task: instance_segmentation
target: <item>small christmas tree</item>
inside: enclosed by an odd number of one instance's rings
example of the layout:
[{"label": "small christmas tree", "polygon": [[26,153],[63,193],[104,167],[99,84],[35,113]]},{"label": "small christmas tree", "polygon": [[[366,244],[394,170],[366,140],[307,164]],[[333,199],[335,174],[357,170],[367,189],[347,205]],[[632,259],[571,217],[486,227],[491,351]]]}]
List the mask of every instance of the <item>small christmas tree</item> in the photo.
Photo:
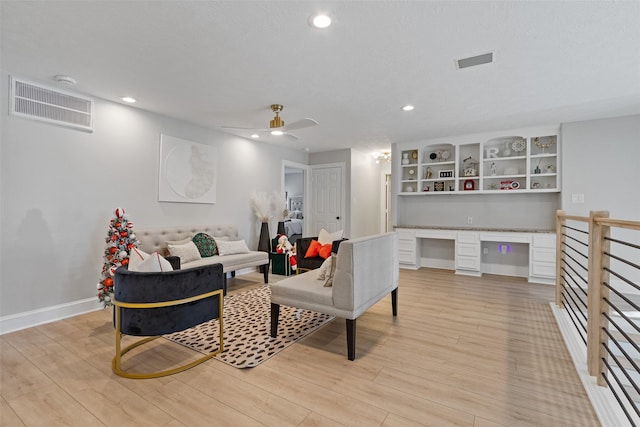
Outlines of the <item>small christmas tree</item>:
[{"label": "small christmas tree", "polygon": [[110,220],[108,233],[105,240],[106,244],[103,258],[104,260],[100,281],[97,285],[99,301],[103,302],[104,307],[112,306],[112,301],[114,280],[113,277],[117,268],[124,265],[128,265],[129,261],[129,256],[131,249],[137,247],[139,244],[133,231],[133,223],[129,221],[122,208],[116,208],[114,212],[115,216]]}]

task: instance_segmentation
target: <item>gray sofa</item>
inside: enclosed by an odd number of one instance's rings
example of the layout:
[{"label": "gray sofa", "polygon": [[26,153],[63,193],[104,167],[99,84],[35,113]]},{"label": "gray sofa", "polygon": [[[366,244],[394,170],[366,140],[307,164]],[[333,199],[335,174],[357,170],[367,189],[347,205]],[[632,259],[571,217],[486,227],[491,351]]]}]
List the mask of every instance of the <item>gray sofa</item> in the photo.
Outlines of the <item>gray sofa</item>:
[{"label": "gray sofa", "polygon": [[324,280],[318,280],[317,270],[313,270],[287,278],[271,285],[271,337],[277,337],[279,309],[280,304],[346,318],[348,360],[355,360],[355,345],[356,319],[369,308],[387,295],[392,294],[392,315],[397,316],[397,292],[399,277],[398,242],[397,232],[382,234],[342,241],[337,252],[335,270],[332,287],[324,287]]},{"label": "gray sofa", "polygon": [[[169,255],[166,241],[177,241],[192,237],[199,232],[204,232],[214,237],[227,237],[230,241],[239,240],[237,226],[230,224],[223,224],[219,225],[185,226],[162,227],[141,229],[135,229],[135,233],[140,243],[140,249],[148,253],[157,252],[161,255],[165,256]],[[221,256],[217,255],[186,263],[181,263],[181,269],[185,269],[218,263],[222,264],[225,280],[227,272],[234,276],[236,271],[242,269],[263,266],[264,282],[268,284],[269,260],[268,252],[258,251],[251,251],[246,253]],[[226,293],[226,279],[224,287]]]}]

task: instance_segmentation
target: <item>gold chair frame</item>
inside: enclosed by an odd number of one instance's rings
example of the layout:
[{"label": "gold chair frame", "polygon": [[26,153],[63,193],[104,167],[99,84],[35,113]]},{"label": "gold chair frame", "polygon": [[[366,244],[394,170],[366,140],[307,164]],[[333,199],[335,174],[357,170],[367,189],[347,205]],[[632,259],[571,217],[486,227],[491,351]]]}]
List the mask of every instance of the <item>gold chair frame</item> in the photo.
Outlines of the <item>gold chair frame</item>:
[{"label": "gold chair frame", "polygon": [[[112,300],[115,307],[115,339],[116,353],[112,361],[112,371],[116,374],[122,377],[134,379],[148,379],[161,377],[170,375],[187,370],[204,362],[212,358],[216,355],[224,351],[223,328],[223,290],[221,289],[203,294],[183,299],[169,301],[148,303],[130,303]],[[124,371],[121,367],[122,356],[133,349],[154,340],[161,336],[152,336],[139,340],[124,348],[121,347],[121,341],[122,337],[121,328],[121,308],[154,308],[172,306],[183,304],[211,297],[218,295],[219,313],[219,326],[220,330],[219,339],[219,349],[216,351],[189,363],[178,367],[167,370],[148,373],[131,373]]]}]

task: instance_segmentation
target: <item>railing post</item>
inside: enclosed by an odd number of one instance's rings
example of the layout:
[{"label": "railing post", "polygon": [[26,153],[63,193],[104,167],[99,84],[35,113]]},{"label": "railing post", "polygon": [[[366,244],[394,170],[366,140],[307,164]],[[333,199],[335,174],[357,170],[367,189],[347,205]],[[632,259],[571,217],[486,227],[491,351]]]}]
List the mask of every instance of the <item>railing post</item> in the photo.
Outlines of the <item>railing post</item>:
[{"label": "railing post", "polygon": [[597,376],[597,384],[602,385],[607,384],[599,374],[602,370],[603,364],[602,359],[606,352],[603,346],[608,337],[601,329],[608,327],[608,322],[602,314],[604,309],[608,310],[602,298],[608,297],[608,289],[602,285],[603,279],[603,260],[602,251],[608,247],[608,241],[603,240],[608,233],[608,228],[598,224],[597,219],[610,217],[608,211],[591,211],[589,217],[589,244],[588,267],[588,297],[587,304],[588,308],[587,319],[587,362],[589,375]]},{"label": "railing post", "polygon": [[562,281],[562,269],[564,258],[563,248],[565,243],[565,237],[563,231],[566,224],[565,210],[557,210],[556,215],[556,285],[555,302],[558,307],[562,307],[563,292]]}]

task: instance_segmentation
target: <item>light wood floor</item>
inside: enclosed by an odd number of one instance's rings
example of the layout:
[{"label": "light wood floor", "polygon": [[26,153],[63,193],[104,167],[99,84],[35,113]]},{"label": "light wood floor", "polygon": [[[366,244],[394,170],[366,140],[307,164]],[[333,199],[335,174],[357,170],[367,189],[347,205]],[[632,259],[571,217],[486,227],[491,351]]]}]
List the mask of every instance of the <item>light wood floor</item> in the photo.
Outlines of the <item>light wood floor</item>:
[{"label": "light wood floor", "polygon": [[[344,319],[337,319],[254,369],[239,370],[214,359],[175,376],[151,380],[131,380],[118,377],[110,371],[114,349],[110,310],[96,312],[1,336],[0,425],[5,426],[287,426],[599,426],[555,323],[548,303],[553,297],[552,286],[528,284],[525,280],[495,276],[476,278],[457,276],[448,271],[422,269],[418,271],[401,270],[398,318],[392,318],[389,296],[358,319],[356,361],[347,361]],[[190,352],[161,338],[153,348],[132,356],[125,369],[166,368],[167,363],[181,361]],[[260,284],[260,274],[249,274],[229,281],[233,293]]]}]

